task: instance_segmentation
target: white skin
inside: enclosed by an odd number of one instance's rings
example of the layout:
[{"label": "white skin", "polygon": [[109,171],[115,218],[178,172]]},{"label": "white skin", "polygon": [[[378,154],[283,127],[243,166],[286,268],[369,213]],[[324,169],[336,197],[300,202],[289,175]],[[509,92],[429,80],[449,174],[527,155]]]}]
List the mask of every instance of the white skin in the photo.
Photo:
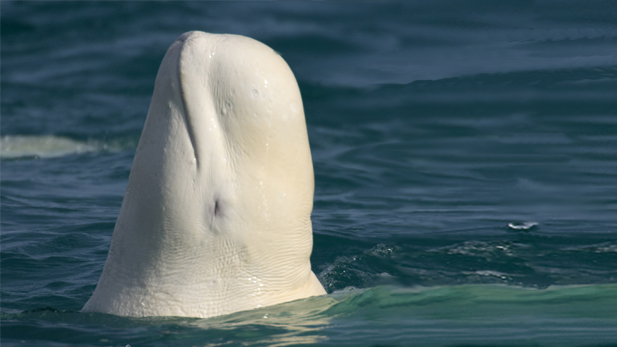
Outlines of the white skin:
[{"label": "white skin", "polygon": [[278,54],[260,42],[241,36],[190,32],[181,36],[169,49],[160,66],[149,111],[133,164],[125,196],[113,235],[107,260],[95,292],[83,308],[84,312],[100,312],[124,316],[176,316],[209,317],[325,294],[324,290],[312,271],[309,259],[312,249],[312,228],[310,218],[313,203],[314,177],[301,96],[293,73]]}]

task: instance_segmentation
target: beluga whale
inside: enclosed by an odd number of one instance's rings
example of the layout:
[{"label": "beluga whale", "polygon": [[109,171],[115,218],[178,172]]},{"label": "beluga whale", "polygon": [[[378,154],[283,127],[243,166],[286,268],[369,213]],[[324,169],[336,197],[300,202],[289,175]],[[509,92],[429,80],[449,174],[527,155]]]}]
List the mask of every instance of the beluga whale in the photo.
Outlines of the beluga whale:
[{"label": "beluga whale", "polygon": [[267,46],[253,39],[241,36],[193,31],[181,35],[169,48],[159,68],[149,110],[134,159],[121,209],[113,233],[107,258],[95,291],[82,310],[132,317],[163,316],[210,317],[267,306],[326,293],[311,268],[312,236],[311,214],[313,205],[314,176],[301,95],[294,75],[281,56]]}]

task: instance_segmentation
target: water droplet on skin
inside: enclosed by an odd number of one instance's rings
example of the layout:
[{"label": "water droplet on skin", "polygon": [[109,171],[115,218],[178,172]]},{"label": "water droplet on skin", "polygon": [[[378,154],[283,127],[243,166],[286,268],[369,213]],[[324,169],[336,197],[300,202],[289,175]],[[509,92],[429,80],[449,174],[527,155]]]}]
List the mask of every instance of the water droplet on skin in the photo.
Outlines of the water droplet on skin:
[{"label": "water droplet on skin", "polygon": [[225,106],[224,106],[222,111],[225,116],[230,110],[231,112],[232,106],[232,105],[230,101],[226,101]]},{"label": "water droplet on skin", "polygon": [[290,108],[293,113],[298,113],[298,107],[296,103],[291,103]]}]

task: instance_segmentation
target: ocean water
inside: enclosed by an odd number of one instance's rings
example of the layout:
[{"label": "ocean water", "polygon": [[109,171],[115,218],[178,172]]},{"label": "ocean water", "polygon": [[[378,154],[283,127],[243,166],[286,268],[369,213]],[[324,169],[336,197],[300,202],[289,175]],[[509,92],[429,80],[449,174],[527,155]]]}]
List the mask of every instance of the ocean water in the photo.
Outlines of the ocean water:
[{"label": "ocean water", "polygon": [[[182,2],[1,2],[1,346],[285,346],[289,345],[386,346],[617,346],[617,3],[609,1],[520,2],[456,1],[331,3],[327,2],[256,3]],[[260,40],[279,52],[294,71],[302,92],[316,178],[312,267],[330,295],[208,319],[165,317],[136,319],[78,312],[92,293],[100,276],[149,103],[158,66],[167,48],[181,33],[191,30],[240,34]]]}]

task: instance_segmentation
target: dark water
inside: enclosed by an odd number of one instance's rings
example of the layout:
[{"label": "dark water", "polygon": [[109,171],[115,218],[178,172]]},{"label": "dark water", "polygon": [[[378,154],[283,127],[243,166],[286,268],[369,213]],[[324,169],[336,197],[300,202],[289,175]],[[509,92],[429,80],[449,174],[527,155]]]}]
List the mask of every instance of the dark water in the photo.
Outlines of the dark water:
[{"label": "dark water", "polygon": [[[616,346],[617,334],[617,3],[609,1],[553,2],[489,2],[360,3],[48,2],[1,2],[2,257],[1,288],[1,345],[92,346],[344,345],[495,346]],[[297,76],[303,96],[316,175],[313,269],[331,295],[209,319],[163,318],[133,319],[78,312],[94,290],[102,269],[161,58],[177,36],[190,30],[248,35],[269,45],[283,56]]]}]

